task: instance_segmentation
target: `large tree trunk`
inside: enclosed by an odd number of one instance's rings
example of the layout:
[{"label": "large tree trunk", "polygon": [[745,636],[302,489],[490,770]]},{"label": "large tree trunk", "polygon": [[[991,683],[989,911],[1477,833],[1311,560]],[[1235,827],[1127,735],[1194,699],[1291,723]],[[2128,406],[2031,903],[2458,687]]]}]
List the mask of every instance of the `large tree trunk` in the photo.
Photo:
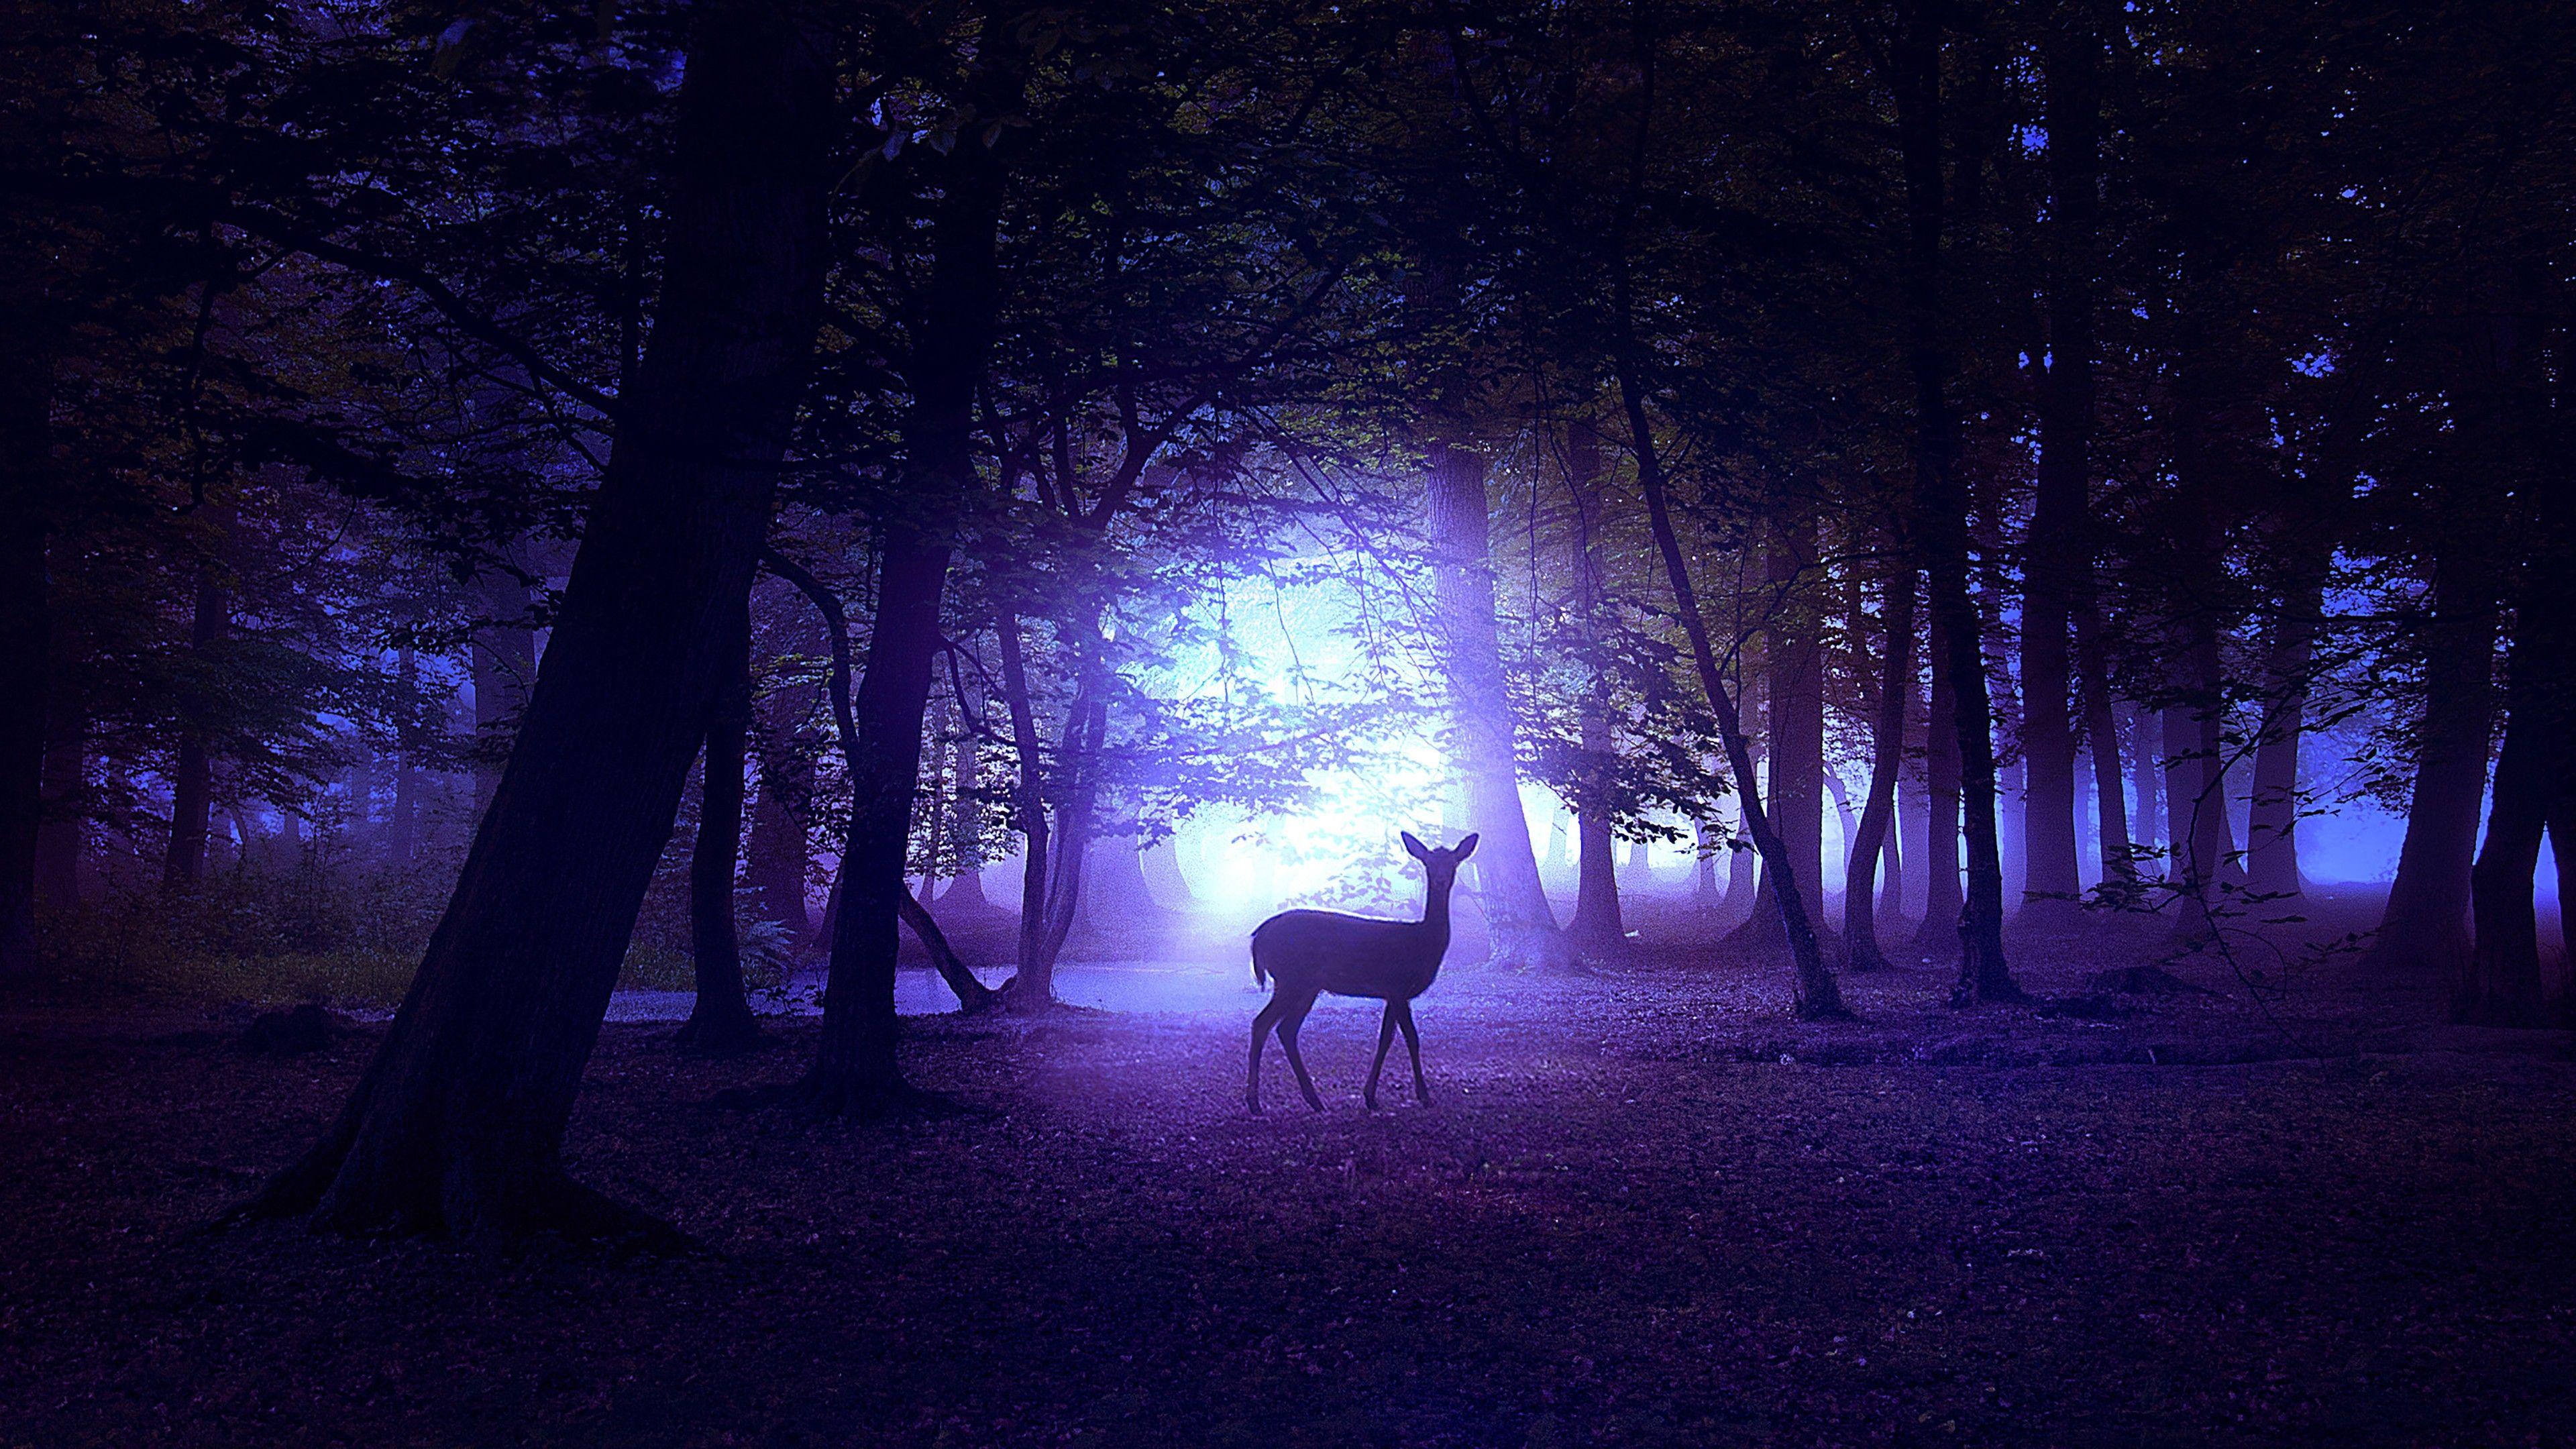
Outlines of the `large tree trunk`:
[{"label": "large tree trunk", "polygon": [[1910,563],[1900,562],[1886,581],[1884,611],[1886,639],[1877,711],[1873,726],[1873,755],[1870,785],[1847,867],[1844,900],[1846,960],[1852,970],[1885,969],[1889,964],[1877,940],[1874,880],[1881,852],[1888,840],[1903,752],[1907,707],[1916,670],[1913,649],[1916,626],[1916,575]]},{"label": "large tree trunk", "polygon": [[[1822,830],[1825,790],[1823,749],[1824,701],[1823,647],[1810,587],[1816,572],[1816,531],[1813,516],[1802,503],[1775,531],[1766,555],[1767,592],[1771,608],[1765,631],[1768,684],[1768,796],[1765,806],[1805,894],[1802,904],[1809,921],[1822,922]],[[1736,944],[1776,948],[1784,941],[1781,911],[1758,909],[1735,936]],[[1766,874],[1763,889],[1771,890],[1774,879]]]},{"label": "large tree trunk", "polygon": [[661,308],[573,569],[535,693],[448,907],[388,1036],[338,1120],[314,1149],[269,1185],[253,1211],[305,1214],[341,1231],[398,1228],[509,1238],[547,1229],[619,1233],[653,1226],[568,1179],[559,1144],[637,913],[737,649],[734,639],[820,318],[832,95],[831,45],[775,2],[730,0],[699,16],[679,105]]},{"label": "large tree trunk", "polygon": [[2378,967],[2449,975],[2469,951],[2470,875],[2477,846],[2479,809],[2485,793],[2494,705],[2492,659],[2497,630],[2497,604],[2486,566],[2455,547],[2435,561],[2433,611],[2425,641],[2425,709],[2418,730],[2417,761],[2398,866],[2368,960]]},{"label": "large tree trunk", "polygon": [[1451,759],[1466,788],[1469,827],[1482,838],[1475,859],[1479,901],[1495,960],[1515,966],[1570,967],[1576,959],[1560,933],[1540,878],[1520,796],[1512,714],[1499,650],[1484,458],[1470,447],[1435,441],[1426,460],[1436,607],[1439,616],[1441,659],[1452,705]]},{"label": "large tree trunk", "polygon": [[[2543,691],[2516,678],[2510,720],[2495,770],[2493,798],[2484,844],[2473,865],[2472,882],[2475,935],[2472,949],[2453,970],[2452,1021],[2492,1026],[2533,1027],[2545,1025],[2545,995],[2538,954],[2534,886],[2539,850],[2550,813],[2550,792],[2559,762],[2550,757],[2566,750],[2565,731],[2573,721],[2552,717]],[[2517,638],[2514,663],[2517,676],[2538,672]]]},{"label": "large tree trunk", "polygon": [[[1577,902],[1566,936],[1577,951],[1590,958],[1618,953],[1627,947],[1615,863],[1615,841],[1605,803],[1596,797],[1584,801],[1577,814]],[[1604,707],[1596,699],[1585,700],[1578,725],[1581,748],[1589,763],[1602,761],[1610,748]]]},{"label": "large tree trunk", "polygon": [[734,903],[745,790],[745,750],[750,708],[748,593],[735,635],[736,654],[725,662],[728,675],[707,731],[703,757],[700,819],[693,849],[690,875],[692,942],[695,994],[692,1014],[675,1035],[674,1045],[705,1056],[738,1054],[770,1045],[772,1039],[758,1025],[747,1002]]},{"label": "large tree trunk", "polygon": [[1956,429],[1948,398],[1949,361],[1942,338],[1941,237],[1944,228],[1940,8],[1929,0],[1906,0],[1901,4],[1894,79],[1909,225],[1903,283],[1906,348],[1915,386],[1918,431],[1915,482],[1929,564],[1931,609],[1949,667],[1967,858],[1966,898],[1957,920],[1962,962],[1952,1001],[1960,1006],[2024,996],[2008,969],[2002,942],[2003,886],[1997,826],[1996,769],[1979,612],[1969,587],[1968,504],[1955,473]]},{"label": "large tree trunk", "polygon": [[170,889],[190,889],[202,882],[212,803],[212,765],[208,695],[214,654],[228,631],[229,603],[216,553],[229,530],[227,512],[210,505],[205,511],[210,538],[206,556],[200,559],[192,611],[191,654],[195,677],[182,696],[173,784],[172,823],[164,858],[163,885]]},{"label": "large tree trunk", "polygon": [[2061,4],[2048,38],[2046,117],[2050,179],[2048,306],[2049,353],[2042,391],[2036,507],[2030,530],[2023,624],[2023,744],[2027,773],[2026,897],[2042,921],[2071,921],[2082,888],[2076,834],[2075,723],[2071,706],[2069,634],[2076,603],[2091,575],[2090,454],[2093,427],[2092,322],[2097,213],[2099,111],[2095,82],[2098,44],[2081,4]]}]

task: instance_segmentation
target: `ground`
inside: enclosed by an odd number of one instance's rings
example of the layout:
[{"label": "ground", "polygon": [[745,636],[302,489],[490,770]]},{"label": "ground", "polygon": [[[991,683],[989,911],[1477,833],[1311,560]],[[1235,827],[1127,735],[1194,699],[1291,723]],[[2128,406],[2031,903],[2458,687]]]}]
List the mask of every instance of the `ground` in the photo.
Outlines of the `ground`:
[{"label": "ground", "polygon": [[[549,1243],[497,1256],[442,1243],[335,1241],[291,1227],[197,1231],[312,1137],[344,1097],[380,1028],[359,1028],[322,1054],[277,1059],[240,1050],[241,1009],[82,997],[18,1005],[0,1021],[0,1401],[0,1445],[1837,1445],[2570,1444],[2576,1434],[2576,1064],[2568,1035],[2439,1029],[2431,995],[2330,964],[2296,974],[2267,1013],[2225,961],[2174,963],[2217,996],[2088,999],[2070,1016],[2009,1007],[1950,1012],[1935,967],[1847,979],[1860,1026],[1794,1025],[1780,963],[1672,946],[1585,980],[1546,980],[1454,965],[1419,1007],[1435,1103],[1418,1108],[1397,1073],[1376,1115],[1359,1105],[1375,1016],[1357,1003],[1318,1010],[1305,1038],[1329,1111],[1307,1112],[1272,1049],[1263,1118],[1242,1110],[1243,1048],[1257,996],[1188,1012],[913,1022],[910,1069],[975,1112],[894,1126],[816,1126],[705,1106],[718,1089],[791,1071],[811,1026],[788,1024],[788,1051],[751,1065],[680,1059],[660,1023],[607,1028],[569,1142],[576,1174],[699,1235],[705,1255],[655,1260]],[[2132,955],[2025,941],[2021,969],[2046,996],[2081,997],[2084,973]]]}]

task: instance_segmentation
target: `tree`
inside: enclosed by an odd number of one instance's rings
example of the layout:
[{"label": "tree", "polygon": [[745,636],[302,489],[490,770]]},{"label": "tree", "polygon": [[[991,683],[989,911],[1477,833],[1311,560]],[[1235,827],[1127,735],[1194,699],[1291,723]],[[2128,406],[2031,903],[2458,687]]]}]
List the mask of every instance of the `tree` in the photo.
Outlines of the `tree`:
[{"label": "tree", "polygon": [[382,1048],[324,1139],[264,1189],[247,1210],[261,1216],[304,1215],[343,1232],[393,1228],[471,1236],[627,1232],[650,1225],[565,1175],[559,1144],[655,859],[669,835],[688,765],[703,739],[739,648],[734,641],[820,313],[832,111],[830,42],[799,9],[765,0],[731,0],[700,15],[683,88],[671,181],[668,278],[633,394],[618,408],[620,428],[526,717],[438,932]]}]

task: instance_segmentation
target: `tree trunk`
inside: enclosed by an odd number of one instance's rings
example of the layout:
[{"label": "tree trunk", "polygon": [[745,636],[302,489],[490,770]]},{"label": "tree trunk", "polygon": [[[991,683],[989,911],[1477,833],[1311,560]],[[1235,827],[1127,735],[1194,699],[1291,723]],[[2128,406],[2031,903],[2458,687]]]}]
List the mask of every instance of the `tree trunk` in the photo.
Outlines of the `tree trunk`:
[{"label": "tree trunk", "polygon": [[1942,339],[1943,306],[1939,269],[1944,224],[1940,8],[1930,0],[1902,0],[1894,79],[1909,226],[1903,289],[1908,359],[1914,379],[1917,411],[1916,494],[1929,561],[1931,610],[1948,660],[1967,856],[1967,896],[1957,919],[1962,963],[1952,1002],[1961,1006],[2024,996],[2008,969],[2002,943],[2003,885],[1997,826],[1996,767],[1978,609],[1969,587],[1968,508],[1955,474],[1955,424],[1947,397],[1949,362]]},{"label": "tree trunk", "polygon": [[1881,917],[1899,919],[1903,917],[1907,888],[1902,840],[1906,832],[1906,815],[1914,807],[1901,805],[1899,796],[1890,800],[1890,820],[1882,842],[1883,865],[1877,910]]},{"label": "tree trunk", "polygon": [[1716,826],[1706,819],[1695,819],[1693,823],[1695,854],[1693,905],[1701,912],[1716,910],[1723,902],[1713,851],[1720,848],[1715,844]]},{"label": "tree trunk", "polygon": [[[774,677],[757,704],[758,797],[753,804],[745,844],[744,885],[754,893],[762,916],[782,923],[800,944],[812,942],[819,932],[808,898],[815,753],[818,743],[810,725],[822,691],[814,677]],[[811,626],[817,615],[800,602],[771,616],[755,636],[757,670],[775,675],[781,656],[810,656],[825,644]]]},{"label": "tree trunk", "polygon": [[[2562,737],[2568,721],[2551,719],[2542,704],[2542,692],[2515,680],[2510,720],[2495,771],[2492,806],[2484,843],[2473,866],[2472,883],[2475,930],[2473,948],[2453,970],[2452,1021],[2500,1027],[2545,1026],[2545,996],[2538,955],[2534,886],[2539,850],[2550,812],[2551,755],[2566,748]],[[2516,674],[2537,672],[2517,639]],[[2553,724],[2562,732],[2561,739],[2550,739]]]},{"label": "tree trunk", "polygon": [[1618,953],[1626,944],[1615,858],[1615,841],[1609,821],[1597,813],[1577,817],[1577,902],[1566,936],[1576,950],[1589,958]]},{"label": "tree trunk", "polygon": [[2132,747],[2131,772],[2137,798],[2133,829],[2141,875],[2159,879],[2169,872],[2168,837],[2160,835],[2159,821],[2164,818],[2165,803],[2161,789],[2162,767],[2161,727],[2156,713],[2143,705],[2132,703],[2127,710]]},{"label": "tree trunk", "polygon": [[2267,661],[2269,699],[2257,748],[2247,832],[2249,889],[2261,897],[2290,897],[2302,893],[2296,830],[2301,811],[2300,756],[2315,644],[2322,622],[2325,573],[2330,560],[2326,547],[2304,547],[2293,567],[2281,617],[2276,623]]},{"label": "tree trunk", "polygon": [[574,1233],[670,1232],[570,1181],[561,1163],[560,1142],[646,888],[671,831],[686,775],[736,658],[735,634],[820,319],[832,106],[831,46],[775,3],[731,0],[700,15],[679,104],[662,305],[576,560],[535,693],[443,919],[389,1033],[336,1125],[251,1206],[262,1214],[312,1213],[320,1224],[351,1231],[396,1228],[510,1238],[553,1228]]},{"label": "tree trunk", "polygon": [[2081,4],[2061,4],[2047,41],[2046,119],[2050,184],[2048,307],[2049,351],[2042,389],[2036,508],[2030,528],[2023,621],[2023,745],[2026,768],[2026,899],[2044,921],[2073,920],[2082,888],[2075,823],[2075,722],[2071,705],[2069,633],[2081,576],[2091,575],[2090,454],[2093,427],[2092,322],[2097,213],[2099,107],[2095,92],[2097,44]]},{"label": "tree trunk", "polygon": [[474,598],[483,618],[473,632],[470,651],[476,737],[472,772],[476,815],[487,809],[512,735],[525,708],[537,666],[534,630],[527,621],[532,596],[528,585],[515,574],[498,567],[487,567],[475,580]]},{"label": "tree trunk", "polygon": [[1844,898],[1846,960],[1852,970],[1886,969],[1889,964],[1877,940],[1875,878],[1880,856],[1888,841],[1898,778],[1902,765],[1907,706],[1915,674],[1914,648],[1917,579],[1911,564],[1903,564],[1891,571],[1885,587],[1884,619],[1887,638],[1874,725],[1871,781],[1847,866]]},{"label": "tree trunk", "polygon": [[1178,865],[1177,833],[1138,851],[1139,867],[1148,887],[1148,897],[1164,910],[1173,913],[1185,912],[1195,905],[1194,893]]},{"label": "tree trunk", "polygon": [[2136,854],[2125,793],[2120,739],[2109,676],[2108,650],[2095,593],[2092,569],[2088,565],[2083,577],[2075,622],[2086,736],[2090,740],[2103,883],[2123,887],[2136,879]]},{"label": "tree trunk", "polygon": [[1657,448],[1635,371],[1634,342],[1623,331],[1618,379],[1641,489],[1647,503],[1650,523],[1704,695],[1716,717],[1746,831],[1761,856],[1792,955],[1794,1009],[1802,1019],[1850,1019],[1809,915],[1789,852],[1765,810],[1751,754],[1734,698],[1727,688],[1671,517]]},{"label": "tree trunk", "polygon": [[212,539],[207,557],[201,560],[195,590],[191,634],[192,663],[196,676],[182,698],[173,786],[172,825],[164,860],[163,884],[166,889],[191,889],[202,882],[212,802],[212,759],[207,699],[214,652],[227,633],[229,605],[217,559],[212,556],[228,532],[227,519],[212,505],[205,510]]},{"label": "tree trunk", "polygon": [[1479,901],[1496,961],[1516,966],[1571,967],[1576,959],[1560,933],[1543,888],[1519,793],[1513,719],[1499,650],[1483,456],[1466,446],[1435,441],[1426,460],[1436,605],[1439,618],[1441,656],[1452,705],[1451,762],[1466,786],[1469,827],[1482,837],[1475,859]]},{"label": "tree trunk", "polygon": [[1803,892],[1806,915],[1822,929],[1822,845],[1825,802],[1823,641],[1811,586],[1817,575],[1817,538],[1814,517],[1803,505],[1775,532],[1769,565],[1773,603],[1768,659],[1771,684],[1770,810]]},{"label": "tree trunk", "polygon": [[1577,902],[1565,936],[1585,957],[1602,958],[1625,951],[1627,944],[1614,856],[1615,845],[1602,774],[1613,767],[1604,687],[1597,682],[1578,706],[1579,745],[1584,758],[1576,821]]},{"label": "tree trunk", "polygon": [[34,886],[38,901],[60,910],[79,905],[81,874],[87,834],[86,725],[57,695],[48,716],[48,737],[43,757],[42,818],[35,843]]},{"label": "tree trunk", "polygon": [[[40,969],[35,920],[37,861],[50,710],[64,707],[53,681],[54,626],[47,561],[48,533],[55,520],[51,410],[55,397],[55,365],[66,317],[49,281],[55,271],[54,241],[48,219],[21,200],[10,203],[9,249],[0,255],[0,982],[29,978]],[[41,48],[12,47],[10,123],[13,168],[41,152],[46,165],[57,159],[77,67],[61,67]],[[18,10],[26,20],[47,12],[36,6]]]},{"label": "tree trunk", "polygon": [[747,1002],[734,906],[745,789],[745,748],[750,709],[748,593],[735,633],[736,654],[724,662],[729,681],[722,687],[706,735],[702,772],[701,807],[690,872],[692,941],[695,994],[692,1014],[673,1037],[675,1046],[702,1055],[733,1055],[765,1047],[773,1041],[758,1025]]},{"label": "tree trunk", "polygon": [[2368,961],[2379,968],[2450,975],[2471,948],[2467,921],[2480,806],[2486,789],[2494,701],[2492,659],[2497,629],[2497,603],[2483,562],[2462,557],[2456,548],[2436,560],[2433,611],[2426,638],[2425,708],[2418,734],[2417,763],[2398,866]]},{"label": "tree trunk", "polygon": [[0,980],[23,979],[39,971],[35,916],[51,665],[51,631],[46,566],[46,510],[41,475],[49,464],[44,415],[50,390],[42,384],[50,368],[16,357],[0,363],[0,388],[15,389],[0,399],[0,682],[0,776]]},{"label": "tree trunk", "polygon": [[1961,790],[1955,703],[1950,683],[1953,665],[1946,653],[1942,622],[1936,617],[1931,624],[1932,672],[1926,733],[1927,837],[1923,860],[1926,873],[1925,910],[1914,940],[1927,953],[1955,941],[1964,904],[1960,863]]}]

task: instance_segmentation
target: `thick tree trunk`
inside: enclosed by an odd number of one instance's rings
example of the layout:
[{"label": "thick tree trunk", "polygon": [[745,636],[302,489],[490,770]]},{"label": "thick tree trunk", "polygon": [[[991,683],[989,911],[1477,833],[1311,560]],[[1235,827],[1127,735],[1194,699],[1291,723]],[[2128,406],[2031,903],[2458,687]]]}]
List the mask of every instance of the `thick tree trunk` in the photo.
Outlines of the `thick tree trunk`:
[{"label": "thick tree trunk", "polygon": [[2425,710],[2418,728],[2417,761],[2398,866],[2368,961],[2389,969],[2451,974],[2469,950],[2470,875],[2477,845],[2479,811],[2486,789],[2494,705],[2492,659],[2497,630],[2497,604],[2483,563],[2449,554],[2436,561],[2432,618],[2426,636]]},{"label": "thick tree trunk", "polygon": [[[2567,749],[2562,733],[2569,722],[2550,718],[2541,692],[2516,681],[2512,714],[2497,763],[2485,840],[2473,866],[2472,884],[2475,930],[2473,948],[2453,970],[2452,1021],[2509,1028],[2545,1026],[2545,994],[2538,954],[2534,885],[2539,851],[2549,814],[2554,755]],[[2516,673],[2534,671],[2517,639]]]},{"label": "thick tree trunk", "polygon": [[691,860],[691,912],[695,997],[691,1015],[674,1036],[674,1045],[705,1056],[738,1054],[772,1045],[772,1038],[758,1026],[747,1000],[734,906],[745,789],[745,751],[750,709],[748,594],[736,631],[736,653],[724,663],[730,681],[722,688],[707,731],[703,758],[700,818]]},{"label": "thick tree trunk", "polygon": [[[56,364],[68,318],[54,283],[60,258],[52,221],[37,204],[22,197],[7,203],[5,249],[0,251],[0,982],[30,978],[40,967],[35,921],[37,851],[50,711],[64,708],[53,679],[54,620],[47,561],[48,533],[55,522],[52,417]],[[87,83],[79,66],[62,66],[48,46],[9,46],[6,75],[10,93],[4,136],[13,169],[58,162],[73,88]],[[19,6],[13,17],[30,25],[49,8]]]},{"label": "thick tree trunk", "polygon": [[[1769,790],[1765,805],[1804,895],[1802,904],[1809,921],[1822,923],[1822,841],[1825,798],[1823,648],[1811,591],[1801,585],[1815,577],[1817,540],[1813,516],[1803,506],[1776,529],[1765,563],[1773,611],[1767,625]],[[1780,911],[1757,911],[1742,939],[1748,944],[1775,946],[1782,941]]]},{"label": "thick tree trunk", "polygon": [[546,1230],[669,1233],[567,1178],[559,1145],[644,893],[670,833],[684,782],[736,656],[735,634],[820,317],[832,94],[831,47],[778,4],[731,0],[699,16],[679,105],[661,312],[584,535],[535,693],[447,910],[388,1035],[338,1121],[306,1157],[270,1184],[252,1211],[306,1214],[337,1230],[408,1229],[505,1238]]},{"label": "thick tree trunk", "polygon": [[1576,830],[1577,901],[1565,935],[1576,951],[1596,959],[1622,952],[1627,946],[1615,860],[1615,843],[1602,781],[1594,777],[1613,766],[1605,690],[1597,685],[1579,705],[1578,729],[1586,779],[1578,791]]},{"label": "thick tree trunk", "polygon": [[[172,823],[164,859],[163,884],[166,889],[191,889],[202,882],[212,803],[212,756],[206,694],[213,653],[228,632],[229,604],[217,560],[210,556],[200,562],[193,606],[190,648],[198,677],[182,699],[173,783]],[[226,518],[211,506],[206,512],[216,548],[228,531]]]},{"label": "thick tree trunk", "polygon": [[1952,1001],[1961,1006],[2024,996],[2008,969],[2002,942],[2003,886],[1997,823],[1996,766],[1979,613],[1969,587],[1968,504],[1955,474],[1956,430],[1948,398],[1949,362],[1942,339],[1941,240],[1944,227],[1940,7],[1928,0],[1902,0],[1893,76],[1903,158],[1909,229],[1903,285],[1908,359],[1915,383],[1917,418],[1916,495],[1929,562],[1931,610],[1949,668],[1967,861],[1966,898],[1957,920],[1962,962]]},{"label": "thick tree trunk", "polygon": [[1440,625],[1441,660],[1452,704],[1451,761],[1466,787],[1469,828],[1482,837],[1474,862],[1480,906],[1495,959],[1506,964],[1563,969],[1577,959],[1562,937],[1543,889],[1519,793],[1513,719],[1498,644],[1484,458],[1470,447],[1436,441],[1429,450],[1427,472],[1435,599]]},{"label": "thick tree trunk", "polygon": [[1916,629],[1917,576],[1909,563],[1892,570],[1886,584],[1884,610],[1886,637],[1877,711],[1873,724],[1873,753],[1870,785],[1847,867],[1844,904],[1846,960],[1852,970],[1885,969],[1889,964],[1877,940],[1874,880],[1882,850],[1889,842],[1889,830],[1902,763],[1908,701],[1916,672],[1913,645]]},{"label": "thick tree trunk", "polygon": [[2036,507],[2030,531],[2023,625],[2023,744],[2027,773],[2026,899],[2044,921],[2071,921],[2082,888],[2076,834],[2075,721],[2071,703],[2069,632],[2077,600],[2091,574],[2090,455],[2093,420],[2093,300],[2097,214],[2099,109],[2095,83],[2098,44],[2081,4],[2060,4],[2047,43],[2046,122],[2050,171],[2049,265],[2049,355],[2042,389]]}]

